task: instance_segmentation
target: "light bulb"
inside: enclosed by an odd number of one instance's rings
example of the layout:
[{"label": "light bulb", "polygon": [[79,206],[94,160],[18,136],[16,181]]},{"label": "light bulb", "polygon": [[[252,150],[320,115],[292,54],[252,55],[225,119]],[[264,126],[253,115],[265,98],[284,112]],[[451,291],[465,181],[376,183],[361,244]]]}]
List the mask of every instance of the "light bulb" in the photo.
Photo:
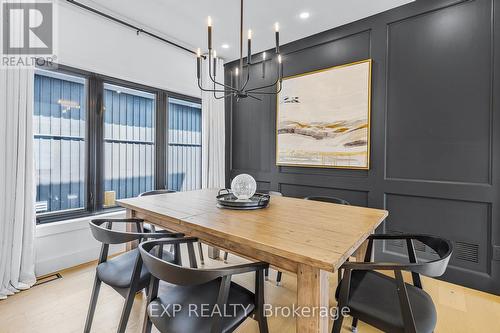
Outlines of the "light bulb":
[{"label": "light bulb", "polygon": [[201,57],[201,50],[199,47],[197,50],[197,54],[196,52],[198,58]]},{"label": "light bulb", "polygon": [[266,52],[263,52],[262,55],[262,59],[265,60],[266,58]]},{"label": "light bulb", "polygon": [[213,57],[216,58],[217,56],[216,50],[214,48],[213,53]]},{"label": "light bulb", "polygon": [[238,76],[239,74],[239,68],[236,68],[235,71],[235,76]]},{"label": "light bulb", "polygon": [[281,55],[278,55],[278,61],[281,65],[282,62],[282,58]]},{"label": "light bulb", "polygon": [[278,32],[279,30],[279,24],[277,21],[274,25],[275,31]]},{"label": "light bulb", "polygon": [[248,31],[248,39],[252,39],[252,31],[250,28]]},{"label": "light bulb", "polygon": [[211,16],[208,16],[207,21],[208,26],[211,27],[212,25],[212,20]]},{"label": "light bulb", "polygon": [[310,15],[309,12],[304,12],[300,13],[299,17],[302,19],[306,19],[309,18]]}]

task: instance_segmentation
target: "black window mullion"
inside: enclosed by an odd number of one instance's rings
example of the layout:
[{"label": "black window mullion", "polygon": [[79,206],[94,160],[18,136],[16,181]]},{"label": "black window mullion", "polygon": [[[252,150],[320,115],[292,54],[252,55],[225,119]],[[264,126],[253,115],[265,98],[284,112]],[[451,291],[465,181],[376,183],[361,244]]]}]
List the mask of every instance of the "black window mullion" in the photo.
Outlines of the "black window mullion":
[{"label": "black window mullion", "polygon": [[89,80],[89,115],[88,138],[87,153],[88,151],[87,166],[87,209],[91,212],[102,210],[103,204],[103,168],[104,164],[103,157],[103,80],[93,74]]},{"label": "black window mullion", "polygon": [[166,148],[168,128],[168,102],[167,104],[168,97],[164,91],[158,91],[157,94],[155,127],[155,168],[154,172],[155,186],[156,189],[165,189],[167,185],[166,178],[167,152]]}]

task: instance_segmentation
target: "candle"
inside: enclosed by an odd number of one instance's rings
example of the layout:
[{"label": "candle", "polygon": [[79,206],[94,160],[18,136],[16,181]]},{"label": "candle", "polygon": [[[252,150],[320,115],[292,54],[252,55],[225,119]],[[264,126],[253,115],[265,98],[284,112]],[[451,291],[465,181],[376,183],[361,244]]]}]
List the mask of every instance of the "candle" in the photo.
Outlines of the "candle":
[{"label": "candle", "polygon": [[275,24],[275,33],[276,47],[275,45],[276,49],[276,53],[278,54],[279,52],[279,24],[277,21]]},{"label": "candle", "polygon": [[266,52],[263,52],[262,55],[262,78],[265,78],[265,68],[266,56]]},{"label": "candle", "polygon": [[197,78],[200,79],[201,69],[201,51],[199,47],[197,50]]},{"label": "candle", "polygon": [[237,66],[235,69],[235,76],[238,76],[239,74],[239,69]]},{"label": "candle", "polygon": [[212,48],[212,20],[210,16],[209,15],[207,20],[208,26],[208,49],[211,50]]},{"label": "candle", "polygon": [[215,78],[216,75],[217,59],[216,51],[217,50],[213,50],[213,74]]},{"label": "candle", "polygon": [[251,62],[251,44],[252,34],[252,30],[248,30],[248,43],[247,52],[248,50],[247,59],[247,64],[250,64]]}]

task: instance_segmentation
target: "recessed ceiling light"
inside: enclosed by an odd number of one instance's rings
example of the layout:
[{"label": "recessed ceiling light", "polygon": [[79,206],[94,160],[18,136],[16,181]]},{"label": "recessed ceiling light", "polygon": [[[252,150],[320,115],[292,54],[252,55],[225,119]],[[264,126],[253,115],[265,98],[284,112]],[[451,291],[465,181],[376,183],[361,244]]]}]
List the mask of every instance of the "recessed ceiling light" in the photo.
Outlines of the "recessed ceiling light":
[{"label": "recessed ceiling light", "polygon": [[309,12],[303,12],[299,14],[299,16],[301,19],[305,19],[309,18],[310,14]]},{"label": "recessed ceiling light", "polygon": [[229,45],[227,44],[223,44],[220,46],[224,49],[228,49],[229,47]]}]

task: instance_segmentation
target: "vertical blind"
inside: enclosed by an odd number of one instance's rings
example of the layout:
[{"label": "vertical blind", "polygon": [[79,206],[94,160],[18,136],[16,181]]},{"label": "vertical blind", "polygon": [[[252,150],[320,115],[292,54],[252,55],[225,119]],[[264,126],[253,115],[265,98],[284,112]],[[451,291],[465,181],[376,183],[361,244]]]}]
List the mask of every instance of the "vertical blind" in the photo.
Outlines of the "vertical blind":
[{"label": "vertical blind", "polygon": [[167,180],[169,189],[180,191],[192,190],[201,188],[201,146],[202,142],[201,129],[201,105],[173,98],[169,98],[169,103],[168,108],[169,112],[168,119],[168,155]]},{"label": "vertical blind", "polygon": [[154,139],[155,95],[112,85],[106,84],[104,88],[104,158],[105,168],[104,172],[105,184],[105,191],[111,191],[115,193],[116,199],[134,197],[143,192],[154,190]]},{"label": "vertical blind", "polygon": [[37,187],[36,198],[36,212],[47,212],[72,209],[84,207],[85,201],[84,183],[85,167],[85,148],[86,112],[85,79],[67,75],[38,71],[35,77],[33,131],[34,129],[34,152]]}]

